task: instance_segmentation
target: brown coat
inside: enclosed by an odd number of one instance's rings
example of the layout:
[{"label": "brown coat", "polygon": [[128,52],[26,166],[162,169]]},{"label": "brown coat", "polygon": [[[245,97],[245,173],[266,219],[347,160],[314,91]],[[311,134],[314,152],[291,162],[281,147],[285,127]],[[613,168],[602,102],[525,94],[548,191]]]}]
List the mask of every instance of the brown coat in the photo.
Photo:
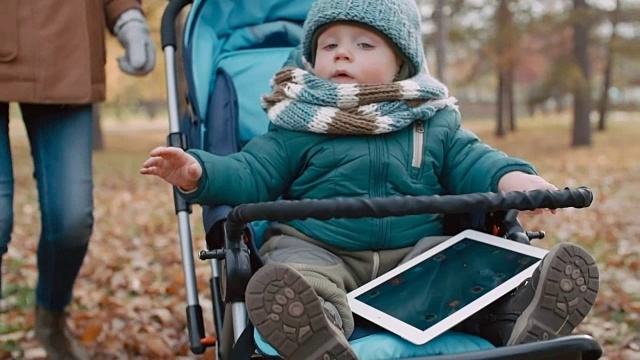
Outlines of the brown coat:
[{"label": "brown coat", "polygon": [[105,27],[111,29],[119,15],[130,8],[140,8],[140,0],[0,0],[0,102],[13,102],[60,104],[85,104],[105,100]]}]

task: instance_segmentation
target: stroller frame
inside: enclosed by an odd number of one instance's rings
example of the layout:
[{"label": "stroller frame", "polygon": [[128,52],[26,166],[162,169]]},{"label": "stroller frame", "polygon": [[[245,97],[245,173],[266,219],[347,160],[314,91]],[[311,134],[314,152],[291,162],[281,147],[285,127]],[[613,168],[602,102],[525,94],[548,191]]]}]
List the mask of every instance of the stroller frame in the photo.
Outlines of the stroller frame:
[{"label": "stroller frame", "polygon": [[[253,327],[248,321],[244,300],[244,289],[253,272],[262,265],[251,235],[247,230],[247,224],[256,220],[280,221],[311,217],[319,219],[327,219],[336,217],[351,218],[369,216],[378,217],[428,213],[458,214],[465,213],[502,213],[503,235],[520,242],[545,235],[525,232],[517,220],[517,210],[531,210],[537,208],[588,207],[593,199],[591,192],[585,188],[545,191],[514,192],[507,195],[494,193],[442,196],[432,196],[377,199],[358,199],[285,201],[241,205],[231,210],[221,228],[211,230],[224,232],[224,244],[220,249],[207,241],[207,250],[199,251],[200,260],[210,260],[211,270],[210,287],[213,305],[213,318],[218,339],[228,343],[230,348],[223,352],[219,341],[212,337],[206,337],[202,309],[199,303],[189,216],[192,206],[179,196],[174,187],[174,205],[178,221],[179,235],[187,301],[186,312],[187,328],[191,351],[195,354],[202,354],[209,347],[215,347],[217,359],[249,359],[254,354]],[[415,358],[429,360],[506,359],[517,358],[523,359],[598,359],[602,353],[600,345],[588,335],[573,335],[566,337],[540,342],[473,352]],[[187,148],[186,135],[181,131],[178,107],[178,92],[176,70],[176,43],[175,23],[182,9],[190,4],[193,0],[169,0],[162,17],[161,28],[161,42],[164,51],[169,122],[168,146]],[[230,304],[233,340],[222,339],[225,304]]]}]

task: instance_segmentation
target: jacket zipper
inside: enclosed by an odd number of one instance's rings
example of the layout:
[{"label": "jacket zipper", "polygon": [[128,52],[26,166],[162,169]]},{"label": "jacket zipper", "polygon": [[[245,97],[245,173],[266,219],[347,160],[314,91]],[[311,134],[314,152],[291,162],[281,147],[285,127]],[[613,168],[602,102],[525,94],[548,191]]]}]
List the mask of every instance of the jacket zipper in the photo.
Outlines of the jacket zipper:
[{"label": "jacket zipper", "polygon": [[424,121],[416,121],[414,126],[413,133],[413,148],[412,167],[420,169],[422,163],[424,150],[423,151],[424,139]]},{"label": "jacket zipper", "polygon": [[371,280],[374,280],[377,276],[379,269],[379,264],[380,260],[379,253],[375,251],[373,251],[373,257],[372,272],[372,276]]},{"label": "jacket zipper", "polygon": [[[383,172],[385,168],[383,156],[389,156],[384,153],[382,140],[377,136],[373,138],[374,148],[375,148],[373,156],[374,156],[373,166],[374,166],[372,181],[372,197],[377,198],[382,197],[383,193],[383,179],[387,177]],[[384,248],[388,239],[385,227],[385,222],[388,220],[384,218],[375,219],[377,224],[375,233],[374,234],[376,240],[374,248],[378,248],[380,249]]]}]

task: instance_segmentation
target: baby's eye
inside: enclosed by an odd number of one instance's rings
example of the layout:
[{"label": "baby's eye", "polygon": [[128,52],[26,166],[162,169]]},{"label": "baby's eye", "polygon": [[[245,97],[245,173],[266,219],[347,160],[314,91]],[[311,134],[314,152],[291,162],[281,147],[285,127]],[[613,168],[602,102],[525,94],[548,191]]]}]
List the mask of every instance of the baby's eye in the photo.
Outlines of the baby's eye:
[{"label": "baby's eye", "polygon": [[368,43],[359,43],[358,46],[364,49],[370,49],[374,48],[374,46]]},{"label": "baby's eye", "polygon": [[331,50],[336,48],[337,46],[337,44],[328,44],[322,47],[322,48],[326,50]]}]

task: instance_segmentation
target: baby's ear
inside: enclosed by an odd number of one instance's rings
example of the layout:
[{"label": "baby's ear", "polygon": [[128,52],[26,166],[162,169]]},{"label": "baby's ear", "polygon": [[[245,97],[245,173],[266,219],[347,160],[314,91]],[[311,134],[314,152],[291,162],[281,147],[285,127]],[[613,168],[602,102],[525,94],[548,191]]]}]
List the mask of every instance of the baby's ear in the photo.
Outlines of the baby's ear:
[{"label": "baby's ear", "polygon": [[402,62],[400,62],[398,71],[396,77],[397,80],[405,80],[410,78],[410,70],[406,63]]},{"label": "baby's ear", "polygon": [[395,75],[393,79],[394,83],[395,81],[399,81],[401,78],[400,79],[401,74],[402,64],[400,57],[396,54],[396,68]]}]

